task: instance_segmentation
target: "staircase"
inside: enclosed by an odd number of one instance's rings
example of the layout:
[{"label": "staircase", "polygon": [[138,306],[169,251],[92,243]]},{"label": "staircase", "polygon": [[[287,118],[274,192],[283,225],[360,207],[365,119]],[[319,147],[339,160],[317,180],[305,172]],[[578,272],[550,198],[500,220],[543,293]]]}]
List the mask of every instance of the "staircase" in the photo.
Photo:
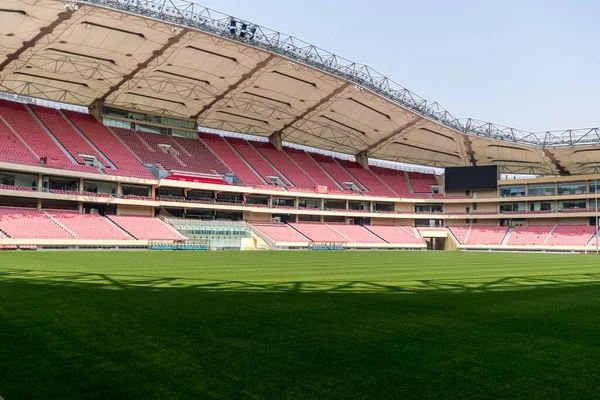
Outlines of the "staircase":
[{"label": "staircase", "polygon": [[66,232],[71,235],[75,238],[80,239],[76,234],[61,223],[49,214],[44,210],[42,210],[42,211],[46,217],[53,221],[53,222]]},{"label": "staircase", "polygon": [[414,194],[415,193],[410,179],[407,171],[404,171],[404,174],[405,180],[408,186],[410,193]]},{"label": "staircase", "polygon": [[554,226],[546,238],[543,243],[543,245],[546,245],[547,242],[556,228],[557,225],[554,225]]},{"label": "staircase", "polygon": [[507,232],[507,233],[504,238],[501,244],[501,245],[505,245],[507,244],[514,229],[513,227],[510,227]]}]

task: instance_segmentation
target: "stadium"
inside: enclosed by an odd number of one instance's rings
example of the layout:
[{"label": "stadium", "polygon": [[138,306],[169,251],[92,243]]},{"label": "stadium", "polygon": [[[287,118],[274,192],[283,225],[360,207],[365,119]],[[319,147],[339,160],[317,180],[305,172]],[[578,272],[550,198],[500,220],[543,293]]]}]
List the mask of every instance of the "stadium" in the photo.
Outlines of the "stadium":
[{"label": "stadium", "polygon": [[438,103],[426,100],[378,72],[281,32],[186,1],[150,0],[2,0],[0,14],[0,305],[0,339],[9,344],[0,353],[0,396],[18,398],[593,398],[598,379],[593,370],[599,348],[594,330],[598,300],[598,184],[600,161],[600,128],[532,132],[470,118],[458,119]]}]

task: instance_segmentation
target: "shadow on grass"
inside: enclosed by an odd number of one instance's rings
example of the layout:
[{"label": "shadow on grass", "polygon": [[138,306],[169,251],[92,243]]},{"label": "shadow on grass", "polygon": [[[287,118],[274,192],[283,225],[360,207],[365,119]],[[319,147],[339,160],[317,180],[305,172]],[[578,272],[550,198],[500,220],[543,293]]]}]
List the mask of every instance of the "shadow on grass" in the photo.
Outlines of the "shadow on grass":
[{"label": "shadow on grass", "polygon": [[573,274],[462,280],[438,280],[395,282],[272,282],[208,281],[167,277],[82,273],[3,268],[0,274],[0,395],[7,399],[306,399],[519,398],[554,399],[595,398],[600,381],[596,366],[600,355],[600,339],[596,329],[600,324],[600,274]]},{"label": "shadow on grass", "polygon": [[93,285],[101,288],[117,290],[128,290],[133,288],[166,289],[180,289],[184,288],[210,292],[255,292],[278,293],[371,293],[394,294],[454,293],[458,294],[497,291],[509,291],[533,289],[595,286],[600,285],[600,274],[572,274],[532,275],[495,278],[414,280],[394,282],[373,282],[361,280],[349,281],[275,281],[209,280],[175,277],[162,277],[138,275],[88,273],[53,270],[43,270],[0,268],[0,282],[27,282],[33,284],[76,286],[85,285]]}]

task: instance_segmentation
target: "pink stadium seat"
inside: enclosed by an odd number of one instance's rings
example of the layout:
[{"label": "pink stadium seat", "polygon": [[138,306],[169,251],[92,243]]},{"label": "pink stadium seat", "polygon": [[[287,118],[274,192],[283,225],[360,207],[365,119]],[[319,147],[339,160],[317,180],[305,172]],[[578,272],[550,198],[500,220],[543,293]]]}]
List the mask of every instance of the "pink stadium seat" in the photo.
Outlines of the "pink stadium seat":
[{"label": "pink stadium seat", "polygon": [[502,244],[508,230],[508,227],[491,226],[472,226],[468,227],[454,226],[449,228],[453,235],[456,237],[460,244],[469,245],[498,245]]},{"label": "pink stadium seat", "polygon": [[438,185],[437,179],[436,179],[435,175],[431,174],[427,174],[416,172],[408,172],[408,176],[412,186],[414,193],[432,193],[431,186],[434,185]]},{"label": "pink stadium seat", "polygon": [[267,185],[265,181],[260,178],[256,172],[250,167],[244,161],[229,145],[223,138],[218,135],[210,134],[201,134],[200,139],[204,144],[232,170],[237,178],[245,185],[253,187],[258,187]]},{"label": "pink stadium seat", "polygon": [[346,242],[349,240],[332,229],[328,225],[321,223],[300,222],[302,223],[290,223],[290,227],[291,226],[302,234],[307,237],[313,241],[324,242]]},{"label": "pink stadium seat", "polygon": [[311,157],[334,179],[343,189],[347,191],[346,186],[342,183],[347,182],[351,182],[358,186],[358,187],[362,189],[362,187],[354,177],[340,165],[331,157],[316,153],[310,153]]},{"label": "pink stadium seat", "polygon": [[111,215],[107,217],[128,233],[136,238],[140,240],[182,240],[186,238],[160,220],[156,218],[140,216],[126,215]]},{"label": "pink stadium seat", "polygon": [[369,225],[365,227],[387,242],[393,244],[425,244],[424,240],[420,237],[415,236],[413,228],[409,226],[403,227],[391,225]]},{"label": "pink stadium seat", "polygon": [[511,234],[509,239],[507,243],[509,245],[544,245],[546,241],[554,227],[553,225],[545,225],[543,226],[523,226],[515,227]]},{"label": "pink stadium seat", "polygon": [[398,195],[394,192],[380,179],[370,170],[365,169],[359,164],[353,161],[345,160],[336,160],[343,167],[359,181],[361,182],[362,186],[366,188],[369,192],[364,194],[369,194],[374,196],[393,197],[398,197]]},{"label": "pink stadium seat", "polygon": [[288,225],[282,223],[260,222],[256,222],[250,222],[252,227],[277,243],[299,243],[306,244],[310,240]]},{"label": "pink stadium seat", "polygon": [[116,226],[101,216],[96,214],[82,214],[74,212],[62,211],[47,211],[47,214],[74,233],[81,239],[98,240],[131,240],[132,238]]},{"label": "pink stadium seat", "polygon": [[4,119],[16,132],[35,154],[40,159],[45,159],[47,166],[55,168],[71,170],[92,173],[98,173],[97,169],[86,165],[76,164],[71,161],[33,117],[23,104],[0,100],[0,114]]},{"label": "pink stadium seat", "polygon": [[80,155],[88,155],[96,157],[100,163],[104,165],[105,161],[81,136],[81,135],[72,128],[58,110],[34,105],[29,106],[42,122],[52,133],[77,162],[83,164],[84,162]]},{"label": "pink stadium seat", "polygon": [[560,225],[555,227],[545,244],[549,246],[584,246],[592,239],[597,229],[593,226],[576,225],[572,226],[564,225]]},{"label": "pink stadium seat", "polygon": [[410,191],[408,184],[405,177],[404,171],[379,167],[377,166],[371,166],[371,171],[376,175],[392,189],[397,194],[401,197],[408,198],[412,197],[413,195]]},{"label": "pink stadium seat", "polygon": [[8,237],[19,239],[74,239],[74,237],[53,221],[46,215],[42,212],[34,209],[14,208],[0,208],[0,230]]},{"label": "pink stadium seat", "polygon": [[386,243],[386,242],[369,230],[364,227],[358,225],[338,224],[327,224],[331,229],[338,233],[345,238],[346,238],[349,243],[378,244],[382,244]]},{"label": "pink stadium seat", "polygon": [[245,140],[238,138],[225,138],[230,144],[249,165],[268,183],[271,181],[267,178],[270,176],[275,177],[279,177],[287,186],[289,182],[283,175],[283,174],[278,171],[253,147]]},{"label": "pink stadium seat", "polygon": [[314,190],[316,183],[301,169],[291,160],[285,152],[278,150],[269,143],[263,142],[250,142],[254,147],[285,176],[286,179],[292,183],[297,188],[312,189]]},{"label": "pink stadium seat", "polygon": [[336,183],[311,156],[304,151],[290,148],[284,148],[284,152],[312,179],[318,186],[323,186],[328,188],[328,191],[339,191],[340,189]]},{"label": "pink stadium seat", "polygon": [[64,113],[93,144],[110,160],[112,164],[116,166],[117,170],[105,168],[105,172],[110,175],[115,175],[148,179],[154,179],[153,177],[123,144],[103,125],[99,123],[90,115],[75,112],[65,111]]},{"label": "pink stadium seat", "polygon": [[30,165],[40,165],[40,161],[36,158],[10,129],[0,120],[0,161],[11,163]]}]

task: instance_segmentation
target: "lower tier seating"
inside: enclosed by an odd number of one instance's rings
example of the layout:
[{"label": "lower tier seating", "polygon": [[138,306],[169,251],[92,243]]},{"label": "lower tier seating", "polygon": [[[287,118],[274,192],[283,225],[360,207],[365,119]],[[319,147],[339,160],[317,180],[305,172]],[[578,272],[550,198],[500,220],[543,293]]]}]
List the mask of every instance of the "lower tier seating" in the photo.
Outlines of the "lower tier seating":
[{"label": "lower tier seating", "polygon": [[53,221],[44,213],[35,209],[13,208],[0,208],[0,229],[7,237],[17,239],[73,239],[76,238]]},{"label": "lower tier seating", "polygon": [[250,222],[252,227],[276,243],[301,243],[306,245],[308,243],[309,239],[301,234],[290,226],[286,224],[282,223],[260,222]]},{"label": "lower tier seating", "polygon": [[133,239],[116,226],[101,216],[96,214],[81,214],[76,212],[60,211],[47,211],[47,214],[74,233],[81,239],[96,240],[129,240]]},{"label": "lower tier seating", "polygon": [[186,238],[157,218],[129,215],[111,215],[107,217],[128,233],[137,239],[142,240],[182,240]]},{"label": "lower tier seating", "polygon": [[449,228],[453,235],[456,237],[460,244],[469,245],[501,245],[507,233],[508,229],[507,227],[493,226],[481,226],[459,227],[458,226]]},{"label": "lower tier seating", "polygon": [[515,227],[507,243],[509,245],[544,245],[547,239],[552,231],[554,227],[553,225],[546,225],[542,226],[523,226]]},{"label": "lower tier seating", "polygon": [[392,225],[369,225],[364,227],[369,230],[390,244],[424,244],[424,240],[420,237],[416,237],[412,227],[403,227]]},{"label": "lower tier seating", "polygon": [[346,238],[349,243],[355,243],[378,244],[383,244],[386,242],[380,238],[373,233],[369,230],[363,227],[358,225],[338,224],[329,224],[328,226],[333,230],[341,235]]},{"label": "lower tier seating", "polygon": [[313,241],[322,242],[348,242],[348,239],[333,230],[327,225],[323,223],[299,222],[301,223],[291,223],[290,225],[295,229],[308,238]]},{"label": "lower tier seating", "polygon": [[546,242],[546,245],[551,246],[585,246],[593,237],[596,231],[595,226],[574,226],[556,226]]}]

